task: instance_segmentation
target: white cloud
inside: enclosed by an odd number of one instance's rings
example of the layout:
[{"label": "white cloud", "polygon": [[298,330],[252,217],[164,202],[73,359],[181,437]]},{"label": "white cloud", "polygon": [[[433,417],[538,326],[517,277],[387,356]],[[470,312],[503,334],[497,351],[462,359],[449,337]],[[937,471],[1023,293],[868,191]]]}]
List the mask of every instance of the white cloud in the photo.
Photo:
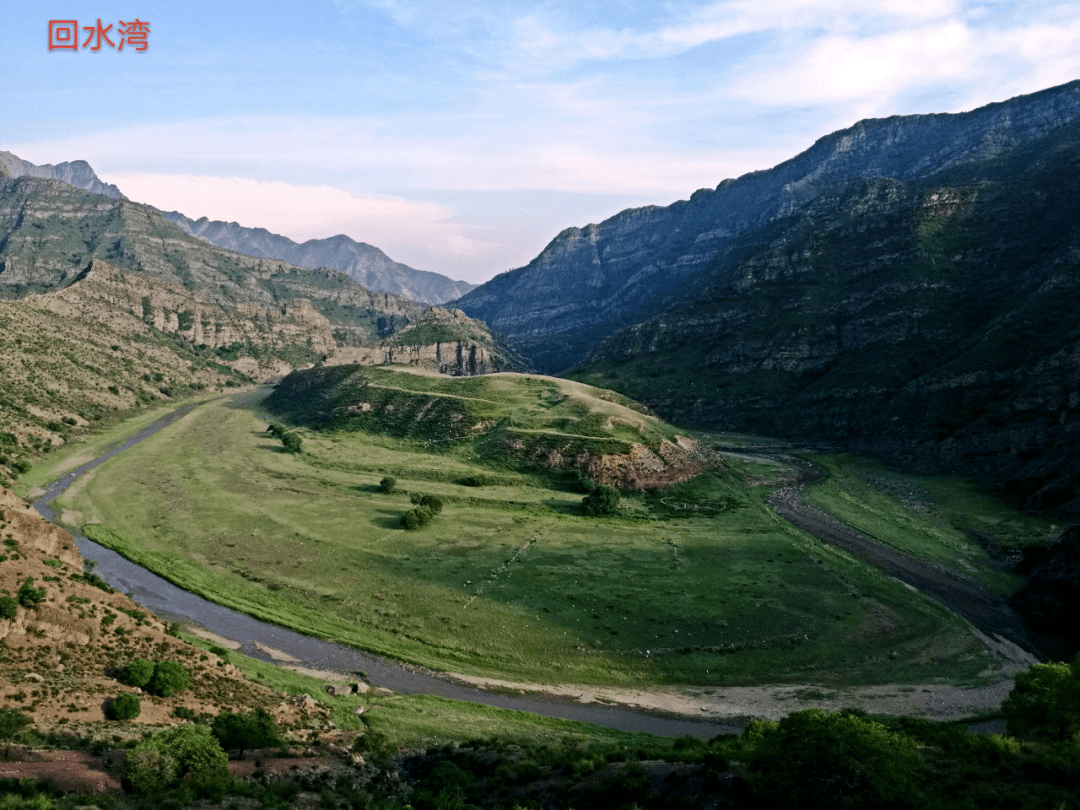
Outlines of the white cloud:
[{"label": "white cloud", "polygon": [[914,86],[967,77],[971,67],[972,34],[962,23],[951,21],[942,24],[872,37],[832,36],[824,37],[779,67],[747,71],[748,75],[731,89],[733,96],[774,105],[808,105],[865,99],[877,97],[887,104],[903,91]]}]

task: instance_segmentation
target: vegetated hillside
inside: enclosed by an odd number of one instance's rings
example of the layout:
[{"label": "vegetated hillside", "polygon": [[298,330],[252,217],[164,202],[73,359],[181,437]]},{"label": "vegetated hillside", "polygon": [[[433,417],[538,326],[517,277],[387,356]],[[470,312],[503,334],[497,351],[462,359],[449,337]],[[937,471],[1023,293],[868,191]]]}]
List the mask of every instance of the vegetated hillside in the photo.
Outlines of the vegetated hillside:
[{"label": "vegetated hillside", "polygon": [[411,323],[387,338],[359,348],[341,347],[323,365],[343,365],[347,364],[380,365],[396,364],[411,365],[451,376],[472,376],[502,371],[528,371],[528,363],[481,321],[469,318],[460,311],[431,307]]},{"label": "vegetated hillside", "polygon": [[[40,730],[81,727],[92,734],[92,723],[105,721],[103,710],[106,699],[122,694],[138,694],[141,704],[139,723],[174,725],[182,722],[171,714],[180,706],[196,714],[264,708],[291,722],[299,718],[296,707],[282,703],[280,695],[245,679],[233,666],[168,634],[166,624],[92,574],[84,574],[84,562],[69,534],[41,519],[28,505],[7,489],[0,488],[0,527],[4,540],[0,550],[0,593],[17,602],[14,618],[0,617],[0,698],[4,706],[28,713]],[[153,661],[178,661],[190,672],[190,688],[170,697],[155,697],[116,681],[115,671],[138,657]]]},{"label": "vegetated hillside", "polygon": [[196,300],[183,289],[150,277],[124,273],[95,260],[66,288],[16,301],[0,301],[0,484],[25,471],[41,453],[62,445],[89,431],[143,408],[168,403],[203,391],[279,377],[311,351],[333,346],[328,322],[302,301],[296,308],[265,309],[257,318]]},{"label": "vegetated hillside", "polygon": [[207,303],[234,308],[253,305],[261,309],[294,305],[305,298],[331,322],[336,343],[356,346],[387,335],[417,316],[422,308],[407,299],[369,291],[341,271],[311,270],[281,262],[254,258],[219,248],[185,233],[151,207],[91,194],[59,181],[24,177],[0,182],[0,297],[19,297],[69,286],[92,259],[100,259],[122,270],[151,277],[183,288]]},{"label": "vegetated hillside", "polygon": [[293,372],[281,382],[264,404],[269,411],[290,422],[320,429],[359,430],[419,440],[433,446],[457,442],[471,444],[477,453],[492,465],[560,470],[580,470],[597,483],[609,483],[633,490],[662,486],[690,479],[718,460],[708,449],[643,411],[619,394],[564,380],[519,374],[505,374],[459,379],[401,370],[367,368],[353,365],[316,368]]},{"label": "vegetated hillside", "polygon": [[593,383],[609,385],[645,402],[673,421],[782,436],[812,436],[840,442],[852,450],[911,465],[973,473],[1034,509],[1080,515],[1080,470],[1075,463],[1080,447],[1080,122],[1073,122],[998,156],[960,165],[917,180],[863,179],[833,184],[829,193],[733,243],[700,274],[711,281],[692,300],[609,337],[571,375]]},{"label": "vegetated hillside", "polygon": [[323,239],[313,239],[300,243],[262,228],[247,228],[235,222],[211,221],[205,217],[194,220],[178,212],[163,212],[164,216],[190,234],[200,237],[220,247],[253,256],[283,260],[305,268],[330,268],[344,272],[370,290],[389,293],[421,302],[440,304],[460,297],[477,286],[468,282],[456,281],[437,273],[419,270],[393,260],[378,248],[341,234]]},{"label": "vegetated hillside", "polygon": [[767,171],[754,172],[696,192],[685,202],[627,210],[597,225],[568,229],[557,236],[531,264],[496,277],[455,303],[470,316],[480,318],[509,339],[543,373],[555,372],[577,363],[603,337],[669,309],[694,304],[705,287],[738,272],[732,259],[741,238],[745,247],[760,229],[764,240],[777,223],[802,215],[817,201],[845,193],[852,180],[880,178],[908,181],[952,168],[1006,156],[1080,116],[1080,82],[1073,83],[961,114],[915,115],[863,121],[819,140],[807,151]]}]

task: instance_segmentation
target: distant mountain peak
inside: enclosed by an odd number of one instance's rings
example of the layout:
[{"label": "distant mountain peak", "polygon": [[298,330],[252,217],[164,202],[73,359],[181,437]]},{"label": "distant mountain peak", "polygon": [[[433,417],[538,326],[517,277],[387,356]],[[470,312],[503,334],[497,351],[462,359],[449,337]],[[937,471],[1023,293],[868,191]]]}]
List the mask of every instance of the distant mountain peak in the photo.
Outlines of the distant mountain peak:
[{"label": "distant mountain peak", "polygon": [[251,256],[280,260],[311,269],[327,267],[343,272],[372,291],[407,297],[415,301],[433,304],[440,304],[459,298],[476,287],[472,283],[452,280],[440,274],[416,269],[393,260],[377,247],[355,240],[344,234],[298,243],[288,237],[270,232],[264,228],[247,228],[235,222],[212,221],[205,217],[194,220],[178,212],[162,212],[164,216],[190,234],[204,239],[218,246]]},{"label": "distant mountain peak", "polygon": [[84,160],[77,160],[54,165],[48,164],[39,166],[24,160],[9,152],[0,151],[0,177],[6,172],[11,177],[20,177],[25,176],[59,180],[91,193],[99,194],[115,199],[127,199],[115,185],[107,184],[100,180],[88,162]]}]

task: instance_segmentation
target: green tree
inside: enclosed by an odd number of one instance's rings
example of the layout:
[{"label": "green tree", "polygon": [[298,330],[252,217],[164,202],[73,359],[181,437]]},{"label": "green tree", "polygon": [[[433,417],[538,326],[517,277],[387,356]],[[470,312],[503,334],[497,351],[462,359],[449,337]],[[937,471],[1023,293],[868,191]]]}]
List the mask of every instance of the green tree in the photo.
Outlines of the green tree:
[{"label": "green tree", "polygon": [[265,709],[259,708],[252,712],[242,713],[225,712],[217,716],[211,723],[211,731],[224,750],[239,749],[238,759],[243,759],[244,750],[280,746],[283,742],[276,720]]},{"label": "green tree", "polygon": [[147,795],[154,795],[177,785],[184,780],[199,784],[228,779],[228,758],[209,729],[198,725],[182,725],[159,733],[137,744],[129,753],[125,761],[125,774],[135,791]]},{"label": "green tree", "polygon": [[146,686],[153,676],[155,668],[155,663],[147,659],[137,658],[128,663],[121,672],[119,680],[125,684],[141,688]]},{"label": "green tree", "polygon": [[189,686],[190,680],[188,672],[181,663],[173,661],[157,662],[154,667],[154,671],[145,688],[151,694],[163,697],[169,697],[175,694],[186,690]]},{"label": "green tree", "polygon": [[280,437],[285,450],[290,453],[297,454],[302,453],[302,439],[297,433],[289,432]]},{"label": "green tree", "polygon": [[5,619],[14,619],[17,614],[18,601],[14,597],[8,596],[0,596],[0,618]]},{"label": "green tree", "polygon": [[0,711],[0,739],[6,744],[5,758],[10,757],[10,748],[14,738],[31,724],[31,718],[19,710],[3,707]]},{"label": "green tree", "polygon": [[1076,735],[1080,727],[1080,657],[1071,666],[1063,663],[1034,664],[1026,672],[1016,673],[1013,690],[1002,704],[1002,711],[1006,719],[1008,732],[1014,736],[1042,738],[1064,741]]},{"label": "green tree", "polygon": [[379,486],[380,491],[385,494],[390,494],[394,492],[397,484],[396,479],[393,477],[388,476],[381,479]]},{"label": "green tree", "polygon": [[138,696],[127,693],[122,693],[106,702],[103,712],[108,720],[124,721],[137,718],[141,712],[141,702]]},{"label": "green tree", "polygon": [[280,423],[272,422],[267,427],[266,431],[277,438],[281,439],[287,432],[287,429],[282,425]]},{"label": "green tree", "polygon": [[599,516],[615,514],[618,510],[620,502],[620,496],[618,491],[615,487],[608,485],[599,485],[583,499],[581,505],[585,514],[593,516]]},{"label": "green tree", "polygon": [[843,713],[828,714],[819,708],[791,713],[774,728],[762,728],[750,755],[748,772],[753,790],[772,805],[788,808],[897,808],[922,806],[920,783],[926,770],[916,742],[908,737],[890,732],[882,725]]}]

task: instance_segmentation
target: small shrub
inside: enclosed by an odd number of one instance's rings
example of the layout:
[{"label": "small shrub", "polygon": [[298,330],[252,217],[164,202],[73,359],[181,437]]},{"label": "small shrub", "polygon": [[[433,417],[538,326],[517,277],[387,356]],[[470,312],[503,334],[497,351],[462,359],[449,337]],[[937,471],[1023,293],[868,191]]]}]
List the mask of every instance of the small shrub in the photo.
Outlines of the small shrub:
[{"label": "small shrub", "polygon": [[379,490],[385,494],[390,494],[394,492],[397,484],[396,479],[393,477],[389,476],[382,478],[379,484]]},{"label": "small shrub", "polygon": [[146,691],[161,697],[168,697],[186,690],[190,683],[190,677],[185,667],[177,661],[166,661],[155,664],[153,674],[146,686]]},{"label": "small shrub", "polygon": [[568,485],[572,491],[582,493],[591,493],[596,487],[595,482],[586,474],[580,470],[573,470],[569,476]]},{"label": "small shrub", "polygon": [[434,516],[442,512],[444,503],[442,498],[438,495],[424,494],[419,501],[419,506],[428,509]]},{"label": "small shrub", "polygon": [[31,718],[19,710],[0,706],[0,740],[6,744],[5,758],[10,756],[10,747],[13,740],[18,734],[31,725]]},{"label": "small shrub", "polygon": [[620,502],[620,496],[617,489],[609,485],[599,485],[583,499],[581,506],[584,513],[591,516],[601,516],[615,514],[618,510]]},{"label": "small shrub", "polygon": [[8,596],[0,596],[0,619],[14,619],[17,614],[18,601],[14,597]]},{"label": "small shrub", "polygon": [[46,593],[43,588],[37,588],[33,586],[33,578],[27,578],[22,585],[17,593],[18,603],[24,607],[31,608],[36,607],[39,603],[45,599]]},{"label": "small shrub", "polygon": [[109,720],[122,721],[134,719],[138,717],[141,711],[141,702],[138,696],[127,693],[123,693],[106,702],[104,709],[105,718]]},{"label": "small shrub", "polygon": [[302,453],[302,439],[297,433],[287,433],[281,437],[281,441],[286,451],[290,453],[297,454]]},{"label": "small shrub", "polygon": [[432,518],[432,512],[428,508],[421,506],[417,506],[404,514],[401,519],[401,523],[404,528],[408,530],[416,530],[427,524]]},{"label": "small shrub", "polygon": [[472,487],[478,487],[490,485],[491,482],[489,477],[481,474],[472,475],[459,479],[457,483],[460,485]]},{"label": "small shrub", "polygon": [[154,662],[146,659],[138,658],[128,663],[123,669],[119,679],[122,683],[141,688],[146,686],[154,675],[155,667]]}]

